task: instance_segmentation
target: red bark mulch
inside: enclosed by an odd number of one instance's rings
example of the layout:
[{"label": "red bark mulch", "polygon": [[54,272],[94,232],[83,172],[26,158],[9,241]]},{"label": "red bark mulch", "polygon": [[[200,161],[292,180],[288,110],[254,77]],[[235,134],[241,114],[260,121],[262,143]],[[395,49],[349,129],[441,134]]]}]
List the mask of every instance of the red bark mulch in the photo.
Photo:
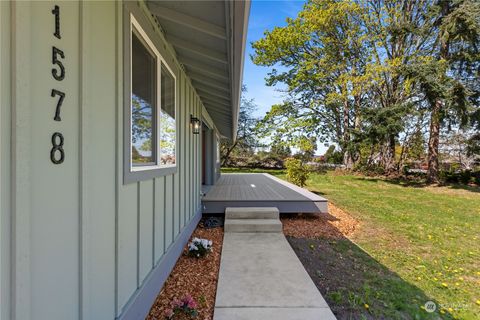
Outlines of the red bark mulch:
[{"label": "red bark mulch", "polygon": [[359,225],[359,222],[341,209],[329,202],[328,205],[329,214],[299,214],[283,215],[281,219],[285,236],[289,236],[295,238],[306,238],[310,239],[321,238],[329,238],[338,239],[347,237],[353,234]]},{"label": "red bark mulch", "polygon": [[[191,237],[205,238],[213,241],[213,251],[203,258],[197,258],[186,256],[187,248],[184,248],[184,252],[177,262],[173,270],[156,299],[146,319],[151,320],[165,320],[164,311],[170,307],[171,301],[175,298],[180,299],[189,294],[197,301],[199,314],[196,319],[205,320],[213,319],[214,306],[223,240],[223,228],[204,229],[201,222]],[[281,219],[285,236],[310,239],[321,238],[328,238],[339,239],[352,235],[359,225],[358,221],[339,208],[330,203],[328,203],[329,214],[300,214],[282,215]]]},{"label": "red bark mulch", "polygon": [[194,232],[192,237],[205,238],[213,241],[213,251],[203,258],[197,258],[186,256],[187,248],[185,247],[182,255],[177,262],[173,270],[156,299],[146,319],[153,320],[165,319],[164,313],[166,309],[170,308],[170,302],[175,298],[182,299],[185,295],[190,294],[198,304],[197,310],[199,314],[195,319],[206,320],[213,319],[213,315],[217,283],[220,264],[220,259],[223,241],[223,228],[219,227],[215,228],[205,229],[201,223]]}]

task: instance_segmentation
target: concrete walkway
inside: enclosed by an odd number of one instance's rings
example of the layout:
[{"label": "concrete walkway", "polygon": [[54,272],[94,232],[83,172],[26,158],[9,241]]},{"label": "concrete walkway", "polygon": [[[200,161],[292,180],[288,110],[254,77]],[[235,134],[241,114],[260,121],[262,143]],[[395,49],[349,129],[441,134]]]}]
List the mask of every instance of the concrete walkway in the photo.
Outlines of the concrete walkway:
[{"label": "concrete walkway", "polygon": [[214,320],[308,320],[335,319],[334,315],[310,278],[283,234],[277,231],[251,232],[245,231],[225,231],[214,316]]}]

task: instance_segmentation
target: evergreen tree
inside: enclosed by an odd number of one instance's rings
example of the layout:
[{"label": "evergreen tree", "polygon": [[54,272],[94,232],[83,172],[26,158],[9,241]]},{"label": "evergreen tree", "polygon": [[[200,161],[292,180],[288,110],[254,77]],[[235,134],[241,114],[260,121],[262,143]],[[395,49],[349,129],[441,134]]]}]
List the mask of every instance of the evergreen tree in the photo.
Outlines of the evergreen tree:
[{"label": "evergreen tree", "polygon": [[414,58],[411,64],[406,66],[407,76],[416,82],[424,96],[430,115],[428,150],[428,182],[433,183],[439,182],[439,146],[441,130],[444,124],[462,126],[467,124],[469,114],[475,111],[471,108],[478,108],[478,81],[480,61],[480,2],[473,0],[440,0],[430,6],[425,17],[425,22],[422,28],[426,31],[424,35],[424,42],[430,44],[430,48],[427,48]]}]

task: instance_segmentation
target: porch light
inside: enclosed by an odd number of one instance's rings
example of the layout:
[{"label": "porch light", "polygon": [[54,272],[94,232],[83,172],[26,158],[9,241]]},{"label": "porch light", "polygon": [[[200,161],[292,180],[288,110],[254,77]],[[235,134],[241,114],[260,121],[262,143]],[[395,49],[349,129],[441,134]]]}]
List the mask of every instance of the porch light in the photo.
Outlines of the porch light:
[{"label": "porch light", "polygon": [[192,132],[194,134],[199,134],[200,132],[200,120],[192,115],[191,114],[191,118]]}]

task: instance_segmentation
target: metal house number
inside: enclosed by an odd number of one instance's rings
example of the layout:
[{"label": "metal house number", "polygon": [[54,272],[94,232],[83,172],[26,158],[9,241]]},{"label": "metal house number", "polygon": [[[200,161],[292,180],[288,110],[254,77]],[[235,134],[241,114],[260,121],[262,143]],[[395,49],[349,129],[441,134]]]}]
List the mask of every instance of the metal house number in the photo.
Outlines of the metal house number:
[{"label": "metal house number", "polygon": [[[62,81],[65,77],[65,67],[62,61],[65,57],[64,51],[52,45],[52,63],[53,67],[51,70],[51,74],[56,81]],[[59,132],[55,132],[51,138],[52,148],[50,152],[50,158],[53,164],[60,164],[64,162],[65,157],[65,153],[63,148],[64,142],[63,134]],[[66,94],[63,92],[56,89],[51,89],[51,98],[58,97],[53,120],[56,121],[61,121],[61,107],[64,101]],[[54,16],[55,30],[53,34],[57,39],[61,39],[60,20],[60,7],[56,4],[51,12]]]}]

